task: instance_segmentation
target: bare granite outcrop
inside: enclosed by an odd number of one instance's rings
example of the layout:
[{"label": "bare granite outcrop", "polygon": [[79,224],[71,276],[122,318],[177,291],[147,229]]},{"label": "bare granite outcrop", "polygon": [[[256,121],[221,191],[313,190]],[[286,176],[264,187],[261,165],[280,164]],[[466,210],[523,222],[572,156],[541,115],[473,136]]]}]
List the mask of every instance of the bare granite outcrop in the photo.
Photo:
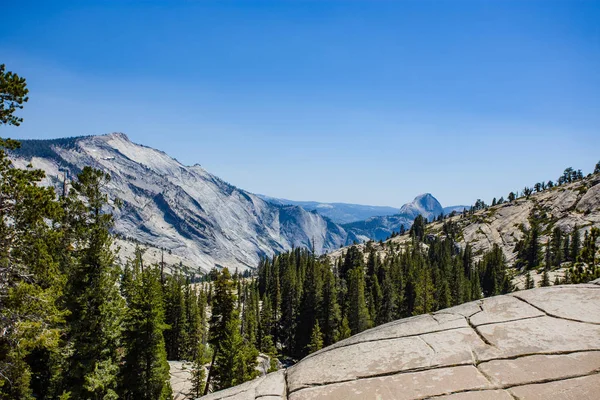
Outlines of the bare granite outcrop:
[{"label": "bare granite outcrop", "polygon": [[478,399],[598,399],[600,383],[600,279],[587,284],[544,287],[479,300],[436,312],[395,321],[366,331],[309,355],[293,366],[226,390],[205,396],[202,400],[242,400],[379,399],[418,399],[433,398],[459,400]]}]

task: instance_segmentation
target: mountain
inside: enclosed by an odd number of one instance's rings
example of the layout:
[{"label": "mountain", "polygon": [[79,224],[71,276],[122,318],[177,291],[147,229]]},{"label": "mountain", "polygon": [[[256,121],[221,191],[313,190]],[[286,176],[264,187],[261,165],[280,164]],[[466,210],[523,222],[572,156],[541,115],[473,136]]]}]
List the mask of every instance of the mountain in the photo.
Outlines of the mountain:
[{"label": "mountain", "polygon": [[361,242],[367,241],[371,239],[378,241],[387,239],[394,232],[399,232],[402,227],[409,229],[417,215],[422,215],[428,219],[432,219],[440,215],[444,210],[439,202],[434,196],[429,193],[418,195],[412,202],[403,205],[396,214],[385,216],[377,216],[369,218],[363,221],[354,222],[342,225],[345,230],[349,233],[348,239],[352,241]]},{"label": "mountain", "polygon": [[[523,240],[531,226],[532,219],[536,220],[540,228],[539,241],[543,255],[554,228],[560,228],[562,232],[571,234],[577,228],[582,239],[594,227],[600,228],[600,174],[596,173],[577,181],[557,186],[508,202],[481,210],[465,216],[459,215],[446,219],[442,222],[434,222],[426,225],[426,234],[444,236],[443,224],[455,224],[457,244],[463,247],[470,245],[476,260],[483,254],[490,251],[494,245],[499,245],[509,265],[514,265],[517,259],[517,250],[519,242]],[[421,195],[403,208],[406,216],[413,215],[410,211],[426,205],[439,211],[434,201],[426,195]],[[365,234],[373,235],[377,234],[373,227],[387,224],[383,217],[372,223],[362,222]],[[410,240],[409,235],[400,235],[388,240],[395,244],[402,244]],[[349,233],[349,240],[355,235],[358,229],[354,224],[342,225]],[[332,258],[339,257],[347,248],[341,248],[329,254]],[[375,242],[374,247],[379,247],[382,252],[386,244],[381,246]],[[364,252],[364,244],[358,245]],[[419,211],[428,211],[426,208]]]},{"label": "mountain", "polygon": [[375,206],[344,203],[327,203],[312,201],[297,201],[271,197],[259,194],[257,196],[273,204],[282,205],[294,205],[299,206],[308,211],[315,211],[321,215],[327,217],[332,221],[339,224],[344,224],[364,220],[376,216],[385,216],[397,214],[399,210],[398,208],[383,206]]},{"label": "mountain", "polygon": [[112,202],[117,196],[124,205],[114,211],[115,221],[114,232],[119,236],[118,243],[122,247],[121,256],[127,257],[138,242],[150,248],[156,262],[161,254],[157,249],[166,249],[167,262],[181,261],[189,267],[207,270],[216,265],[243,269],[256,267],[261,257],[298,247],[313,247],[320,253],[346,245],[348,234],[343,228],[318,214],[293,205],[275,205],[225,182],[197,165],[187,167],[161,151],[133,143],[122,132],[104,135],[51,140],[22,140],[20,149],[10,154],[16,167],[24,168],[30,163],[46,172],[45,184],[52,185],[61,191],[64,172],[73,178],[85,165],[101,169],[110,174],[111,180],[106,189]]},{"label": "mountain", "polygon": [[111,182],[105,189],[112,200],[119,197],[124,205],[114,211],[116,240],[122,259],[132,255],[137,242],[148,248],[145,255],[149,263],[163,260],[168,264],[182,264],[186,267],[207,270],[215,266],[224,266],[243,269],[256,267],[261,257],[298,247],[314,248],[317,253],[329,252],[354,242],[385,239],[403,227],[408,230],[417,215],[422,214],[428,218],[433,218],[445,210],[431,194],[422,194],[400,208],[338,203],[301,202],[255,195],[233,186],[204,170],[200,165],[186,166],[161,151],[133,143],[123,133],[47,140],[22,140],[20,149],[10,153],[15,166],[23,168],[30,164],[47,172],[44,184],[54,186],[60,193],[65,173],[72,178],[85,166],[99,168],[111,174]]},{"label": "mountain", "polygon": [[410,203],[403,205],[398,213],[414,220],[419,214],[430,220],[443,213],[443,208],[437,199],[429,193],[425,193],[418,196]]}]

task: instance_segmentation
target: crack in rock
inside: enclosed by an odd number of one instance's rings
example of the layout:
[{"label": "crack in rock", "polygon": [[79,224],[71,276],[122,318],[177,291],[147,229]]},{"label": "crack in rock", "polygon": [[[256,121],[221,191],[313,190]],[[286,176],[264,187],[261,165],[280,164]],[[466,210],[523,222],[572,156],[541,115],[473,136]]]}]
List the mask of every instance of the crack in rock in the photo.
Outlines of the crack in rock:
[{"label": "crack in rock", "polygon": [[511,296],[517,299],[546,314],[546,316],[558,319],[569,321],[582,323],[594,325],[600,325],[600,323],[580,320],[578,319],[563,317],[553,314],[530,302],[515,294],[508,294]]}]

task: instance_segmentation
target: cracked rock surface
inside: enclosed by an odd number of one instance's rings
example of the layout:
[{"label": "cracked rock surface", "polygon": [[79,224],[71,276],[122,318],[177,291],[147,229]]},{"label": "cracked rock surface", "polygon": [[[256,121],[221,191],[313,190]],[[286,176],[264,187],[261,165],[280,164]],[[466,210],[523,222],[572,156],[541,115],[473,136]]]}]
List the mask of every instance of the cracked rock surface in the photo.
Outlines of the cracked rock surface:
[{"label": "cracked rock surface", "polygon": [[206,396],[201,399],[255,400],[364,399],[418,399],[433,398],[459,400],[482,399],[600,399],[600,279],[589,284],[557,286],[533,289],[480,300],[433,313],[395,321],[361,333],[310,355],[289,369],[276,372],[232,388]]}]

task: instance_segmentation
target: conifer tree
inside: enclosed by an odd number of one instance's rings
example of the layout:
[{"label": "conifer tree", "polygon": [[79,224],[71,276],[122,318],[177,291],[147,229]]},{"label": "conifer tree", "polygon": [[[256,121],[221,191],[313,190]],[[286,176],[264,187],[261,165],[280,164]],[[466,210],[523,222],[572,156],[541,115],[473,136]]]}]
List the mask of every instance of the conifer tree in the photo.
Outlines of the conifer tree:
[{"label": "conifer tree", "polygon": [[122,377],[121,391],[123,399],[136,399],[147,400],[170,399],[172,393],[169,381],[169,365],[167,361],[163,332],[166,327],[164,320],[164,308],[160,278],[160,271],[156,266],[142,270],[141,263],[132,267],[133,275],[126,290],[127,311],[124,324],[123,346],[125,350],[125,358],[121,373]]},{"label": "conifer tree", "polygon": [[165,292],[165,321],[169,328],[164,333],[168,360],[180,360],[185,358],[188,328],[186,308],[186,300],[184,292],[184,279],[179,273],[171,276],[167,277],[164,290]]},{"label": "conifer tree", "polygon": [[[16,149],[20,144],[9,139],[0,139],[0,342],[0,398],[30,399],[52,394],[53,381],[59,380],[53,360],[62,358],[59,353],[62,348],[60,341],[65,314],[60,304],[66,277],[59,264],[63,252],[61,232],[52,228],[62,217],[53,189],[37,186],[45,174],[39,170],[14,168],[5,150]],[[14,121],[11,116],[12,112],[0,107],[1,117],[0,125]],[[5,78],[0,72],[0,96],[7,90]],[[35,366],[27,361],[29,354],[38,359]],[[15,78],[10,85],[20,82]]]},{"label": "conifer tree", "polygon": [[431,272],[428,266],[423,266],[417,269],[417,275],[415,287],[415,291],[414,308],[412,314],[417,315],[428,313],[434,310],[434,294],[435,290],[431,276]]},{"label": "conifer tree", "polygon": [[120,270],[114,261],[114,254],[111,248],[112,238],[109,231],[113,223],[112,215],[103,213],[102,209],[107,203],[107,197],[102,192],[102,188],[110,181],[110,176],[100,171],[85,166],[77,181],[73,182],[67,205],[70,216],[69,222],[75,240],[72,253],[73,263],[68,273],[67,304],[70,312],[68,340],[73,349],[66,375],[66,383],[75,398],[116,399],[119,353],[121,334],[121,323],[124,312],[124,304],[117,286]]},{"label": "conifer tree", "polygon": [[[234,318],[234,313],[236,300],[233,291],[233,283],[228,269],[224,268],[217,276],[214,282],[214,292],[211,311],[209,341],[213,348],[213,358],[207,379],[205,392],[210,389],[211,378],[214,377],[217,382],[215,388],[222,388],[222,384],[218,380],[232,381],[217,375],[221,372],[215,365],[216,360],[228,340],[228,344],[239,341],[231,330],[238,330],[237,323],[233,326],[231,322]],[[222,360],[227,360],[227,358],[220,354]]]},{"label": "conifer tree", "polygon": [[206,371],[205,366],[206,363],[210,362],[210,358],[208,353],[208,348],[205,344],[199,343],[197,352],[198,356],[194,361],[191,372],[191,394],[193,398],[198,398],[202,396],[204,392],[205,388]]},{"label": "conifer tree", "polygon": [[570,259],[574,262],[576,262],[578,258],[580,250],[581,244],[581,238],[580,233],[577,226],[575,226],[573,231],[571,240]]},{"label": "conifer tree", "polygon": [[339,340],[342,340],[350,337],[352,334],[349,324],[348,319],[344,316],[341,321],[339,331]]},{"label": "conifer tree", "polygon": [[532,277],[530,272],[527,272],[526,276],[525,285],[525,289],[531,289],[535,287],[534,281]]},{"label": "conifer tree", "polygon": [[254,378],[258,373],[256,369],[258,352],[253,346],[246,343],[240,333],[239,316],[236,309],[227,321],[215,351],[216,355],[210,371],[211,380],[214,390],[222,390],[239,384]]},{"label": "conifer tree", "polygon": [[348,272],[348,294],[349,298],[348,303],[348,322],[353,335],[371,327],[371,323],[365,299],[365,295],[364,291],[365,287],[364,278],[364,274],[361,268],[354,268]]},{"label": "conifer tree", "polygon": [[550,286],[550,280],[549,276],[548,269],[544,269],[544,270],[540,284],[541,287],[545,287]]},{"label": "conifer tree", "polygon": [[327,263],[323,272],[324,278],[322,293],[322,303],[320,307],[322,316],[321,319],[324,345],[328,345],[332,344],[338,340],[339,334],[338,328],[341,321],[341,313],[339,305],[337,301],[337,289],[334,275]]},{"label": "conifer tree", "polygon": [[273,316],[270,299],[267,295],[265,295],[260,313],[259,336],[258,335],[259,343],[259,350],[264,353],[270,356],[274,356],[276,352],[275,345],[272,334],[274,321],[273,320]]},{"label": "conifer tree", "polygon": [[312,330],[310,341],[308,345],[307,346],[307,350],[308,354],[312,353],[319,350],[323,347],[323,339],[321,331],[319,326],[319,322],[315,320],[315,324]]}]

